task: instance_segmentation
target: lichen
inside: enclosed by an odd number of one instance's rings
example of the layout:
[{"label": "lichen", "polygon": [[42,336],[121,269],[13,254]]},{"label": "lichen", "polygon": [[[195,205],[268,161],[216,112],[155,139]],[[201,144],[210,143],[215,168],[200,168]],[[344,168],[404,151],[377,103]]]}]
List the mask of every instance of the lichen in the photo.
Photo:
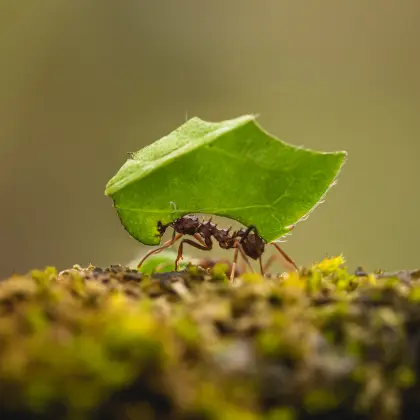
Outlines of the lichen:
[{"label": "lichen", "polygon": [[0,285],[0,410],[6,418],[39,419],[279,419],[289,420],[327,418],[392,420],[413,418],[420,408],[419,390],[420,342],[420,273],[416,271],[366,273],[361,268],[352,273],[347,270],[343,256],[318,262],[295,273],[263,277],[254,273],[239,275],[231,285],[228,280],[226,264],[211,264],[206,270],[194,264],[177,273],[142,273],[123,266],[72,268],[59,273],[52,267],[3,280]]}]

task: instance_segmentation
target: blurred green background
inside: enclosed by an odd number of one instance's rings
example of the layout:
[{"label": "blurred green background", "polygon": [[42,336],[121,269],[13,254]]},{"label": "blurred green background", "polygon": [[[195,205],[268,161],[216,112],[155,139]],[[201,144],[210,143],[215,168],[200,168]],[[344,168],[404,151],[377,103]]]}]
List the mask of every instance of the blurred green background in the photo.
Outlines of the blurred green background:
[{"label": "blurred green background", "polygon": [[1,276],[51,264],[63,268],[73,265],[124,263],[145,251],[122,227],[110,199],[104,196],[105,185],[127,158],[127,153],[138,150],[183,124],[187,115],[217,121],[249,113],[260,113],[259,122],[271,132],[290,143],[326,151],[347,150],[350,156],[337,185],[307,221],[297,225],[284,248],[301,264],[343,252],[351,268],[361,264],[368,269],[420,267],[417,243],[420,230],[418,193],[420,178],[417,162],[420,151],[420,1],[361,0],[214,1],[54,0],[1,0],[0,5],[0,188]]}]

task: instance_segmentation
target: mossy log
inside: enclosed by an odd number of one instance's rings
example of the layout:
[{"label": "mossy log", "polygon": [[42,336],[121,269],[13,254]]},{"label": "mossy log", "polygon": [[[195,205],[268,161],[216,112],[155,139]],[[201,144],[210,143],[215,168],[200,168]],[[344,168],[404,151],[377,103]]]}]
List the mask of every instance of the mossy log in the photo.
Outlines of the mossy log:
[{"label": "mossy log", "polygon": [[206,271],[194,265],[182,272],[146,276],[126,267],[112,266],[106,269],[74,267],[60,274],[53,267],[0,281],[0,419],[7,419],[250,419],[379,419],[417,419],[420,412],[420,271],[405,271],[394,273],[348,273],[340,256],[290,274],[265,278],[255,274],[244,274],[230,284],[225,274],[225,267],[217,265]]}]

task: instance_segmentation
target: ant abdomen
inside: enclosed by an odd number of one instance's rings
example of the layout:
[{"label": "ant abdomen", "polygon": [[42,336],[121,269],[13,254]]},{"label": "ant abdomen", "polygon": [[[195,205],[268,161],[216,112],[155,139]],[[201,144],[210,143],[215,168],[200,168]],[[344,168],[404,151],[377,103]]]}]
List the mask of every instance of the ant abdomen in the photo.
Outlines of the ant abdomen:
[{"label": "ant abdomen", "polygon": [[251,226],[246,229],[242,229],[237,232],[237,236],[241,238],[240,243],[246,255],[255,260],[259,259],[264,252],[265,248],[265,242],[258,234],[255,226]]},{"label": "ant abdomen", "polygon": [[254,234],[249,234],[246,238],[241,244],[245,254],[255,260],[257,260],[264,252],[265,248],[265,244],[263,240],[258,236]]}]

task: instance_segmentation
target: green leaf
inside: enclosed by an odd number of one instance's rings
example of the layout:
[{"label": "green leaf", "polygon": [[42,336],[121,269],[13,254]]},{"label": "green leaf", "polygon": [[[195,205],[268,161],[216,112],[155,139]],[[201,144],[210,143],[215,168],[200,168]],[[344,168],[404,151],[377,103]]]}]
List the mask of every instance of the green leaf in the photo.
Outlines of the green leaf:
[{"label": "green leaf", "polygon": [[122,224],[131,235],[144,244],[155,245],[161,243],[157,227],[159,221],[166,224],[186,214],[195,213],[214,214],[234,219],[247,226],[255,224],[259,233],[268,243],[286,234],[291,226],[304,218],[322,199],[335,180],[346,158],[346,152],[318,152],[290,145],[265,132],[256,122],[254,116],[246,115],[238,118],[217,123],[207,122],[194,117],[168,135],[133,154],[109,182],[104,193],[112,198]]},{"label": "green leaf", "polygon": [[[177,257],[177,253],[172,251],[167,250],[157,254],[151,256],[144,262],[139,270],[141,273],[150,275],[154,273],[170,272],[175,270],[175,261]],[[178,269],[179,271],[187,267],[189,263],[194,260],[190,257],[183,255],[183,260],[179,262]],[[132,262],[134,263],[128,265],[137,265],[140,258]]]}]

